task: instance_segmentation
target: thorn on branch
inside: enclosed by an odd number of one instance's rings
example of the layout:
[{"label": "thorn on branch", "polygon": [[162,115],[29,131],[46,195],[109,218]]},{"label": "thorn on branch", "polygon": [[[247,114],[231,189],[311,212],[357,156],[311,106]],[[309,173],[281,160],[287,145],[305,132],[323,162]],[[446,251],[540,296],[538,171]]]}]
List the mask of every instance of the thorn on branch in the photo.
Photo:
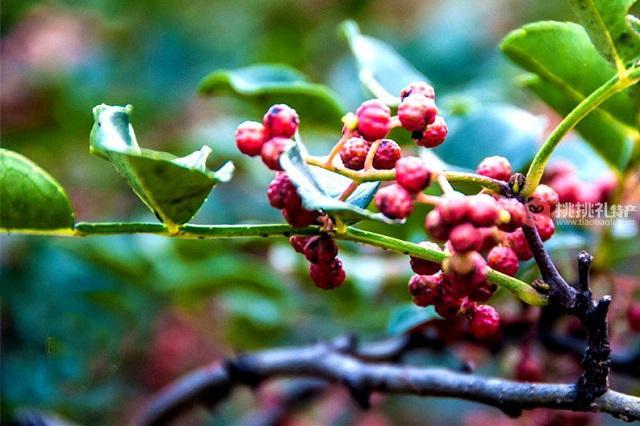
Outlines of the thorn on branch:
[{"label": "thorn on branch", "polygon": [[594,303],[590,286],[590,270],[593,258],[590,254],[585,251],[580,252],[577,258],[578,268],[578,281],[574,287],[570,286],[559,273],[549,254],[545,249],[541,239],[535,227],[524,225],[522,229],[529,244],[544,281],[550,286],[549,298],[552,304],[557,306],[565,312],[575,315],[581,322],[587,333],[587,346],[582,359],[583,372],[576,386],[578,402],[589,404],[597,397],[605,393],[609,388],[608,377],[611,364],[610,351],[606,317],[611,300],[610,296],[606,296]]},{"label": "thorn on branch", "polygon": [[230,377],[230,380],[234,382],[243,384],[253,388],[258,387],[264,379],[260,374],[256,373],[254,366],[254,361],[250,355],[241,355],[233,359],[229,359],[225,361],[225,367]]},{"label": "thorn on branch", "polygon": [[349,334],[339,337],[332,342],[332,345],[337,351],[348,354],[355,354],[358,350],[358,340],[357,336],[353,333],[349,333]]},{"label": "thorn on branch", "polygon": [[[276,379],[285,377],[314,378],[322,381],[346,384],[355,400],[363,407],[368,407],[371,393],[375,391],[403,394],[460,398],[495,406],[511,416],[517,416],[524,410],[536,408],[569,409],[579,411],[602,411],[628,421],[640,420],[640,398],[618,393],[610,390],[592,400],[575,398],[579,390],[574,384],[521,383],[509,380],[490,378],[436,368],[424,368],[401,366],[387,362],[371,362],[336,350],[330,343],[307,346],[268,350],[241,356],[222,365],[211,365],[186,376],[166,388],[154,398],[136,420],[135,425],[160,425],[168,423],[182,412],[201,400],[203,394],[221,389],[229,390],[239,384],[246,383],[253,386],[265,379]],[[390,349],[390,355],[396,355],[396,345],[383,344]],[[598,392],[583,394],[585,398],[590,398]],[[599,303],[607,304],[607,298]],[[594,389],[586,386],[584,390]]]},{"label": "thorn on branch", "polygon": [[346,386],[355,402],[363,409],[367,409],[371,407],[370,399],[372,392],[370,388],[359,375],[354,377],[350,377],[344,380]]}]

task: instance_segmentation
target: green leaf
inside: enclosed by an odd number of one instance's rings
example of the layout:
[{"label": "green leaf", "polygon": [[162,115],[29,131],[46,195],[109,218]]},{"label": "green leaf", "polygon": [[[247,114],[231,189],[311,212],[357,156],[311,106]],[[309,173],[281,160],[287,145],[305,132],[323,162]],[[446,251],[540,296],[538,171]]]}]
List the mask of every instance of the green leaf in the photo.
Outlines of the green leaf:
[{"label": "green leaf", "polygon": [[68,198],[64,190],[57,181],[45,171],[25,157],[15,152],[0,148],[0,228],[4,230],[21,229],[38,230],[67,229],[71,232],[74,222],[74,215]]},{"label": "green leaf", "polygon": [[569,0],[573,10],[588,33],[594,45],[604,57],[621,70],[625,63],[640,57],[640,38],[627,26],[626,17],[629,9],[637,0]]},{"label": "green leaf", "polygon": [[399,96],[400,90],[413,81],[430,81],[423,74],[401,56],[389,45],[375,38],[361,34],[358,25],[353,21],[346,21],[341,24],[341,29],[346,37],[353,55],[358,65],[361,82],[374,96],[379,96],[375,87],[371,83],[371,77],[389,93],[393,96]]},{"label": "green leaf", "polygon": [[[638,132],[622,124],[610,115],[599,109],[586,117],[577,125],[576,129],[581,135],[603,159],[613,167],[623,170],[630,161],[633,149],[634,139],[638,137]],[[565,116],[579,103],[563,87],[555,86],[534,74],[529,74],[519,77],[519,84],[531,90],[558,113]]]},{"label": "green leaf", "polygon": [[90,145],[91,152],[109,160],[120,174],[126,178],[130,186],[138,196],[156,215],[164,223],[173,228],[188,221],[199,209],[216,183],[229,181],[233,172],[233,163],[227,163],[215,173],[208,170],[205,164],[211,149],[205,146],[200,150],[185,157],[179,158],[167,153],[139,148],[129,117],[133,107],[108,106],[103,104],[95,107],[93,111],[95,122],[91,132]]},{"label": "green leaf", "polygon": [[387,329],[390,335],[401,335],[408,332],[412,329],[432,320],[441,318],[435,311],[434,307],[430,306],[426,308],[422,308],[412,304],[408,304],[397,308],[392,312]]},{"label": "green leaf", "polygon": [[320,168],[309,166],[305,163],[302,144],[293,144],[280,158],[280,164],[296,187],[303,202],[303,206],[308,210],[322,210],[331,216],[340,218],[344,223],[354,223],[364,219],[370,219],[390,223],[398,223],[379,213],[374,213],[366,209],[376,192],[380,182],[369,182],[361,184],[357,190],[343,202],[337,198],[352,181],[348,179]]},{"label": "green leaf", "polygon": [[[508,34],[502,42],[501,48],[508,57],[528,71],[537,74],[542,79],[566,92],[577,104],[616,74],[615,69],[596,50],[584,29],[578,24],[546,21],[526,25]],[[637,127],[637,112],[627,91],[614,96],[602,105],[600,109],[611,115],[617,120],[630,127]]]},{"label": "green leaf", "polygon": [[539,118],[526,111],[508,104],[497,104],[478,105],[461,116],[447,117],[449,132],[446,142],[435,149],[435,153],[448,164],[466,169],[475,170],[478,164],[486,157],[489,151],[492,155],[500,155],[508,158],[515,170],[520,170],[531,161],[536,151],[538,142],[542,136],[543,126]]},{"label": "green leaf", "polygon": [[265,110],[270,106],[277,103],[285,103],[297,110],[303,122],[307,120],[318,123],[339,122],[345,110],[338,96],[326,86],[309,82],[306,76],[294,69],[284,65],[268,64],[259,64],[232,70],[218,70],[209,74],[202,79],[199,86],[199,92],[211,95],[230,95],[245,99],[250,100]]}]

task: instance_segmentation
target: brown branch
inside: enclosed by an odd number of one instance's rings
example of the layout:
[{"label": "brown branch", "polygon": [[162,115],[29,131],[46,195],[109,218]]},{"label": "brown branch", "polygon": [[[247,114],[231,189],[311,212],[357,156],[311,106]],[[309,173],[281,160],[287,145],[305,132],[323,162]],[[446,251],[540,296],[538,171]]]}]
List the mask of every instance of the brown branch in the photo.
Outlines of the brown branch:
[{"label": "brown branch", "polygon": [[536,228],[523,224],[522,229],[533,254],[543,279],[550,287],[549,296],[550,302],[557,304],[567,309],[571,309],[575,303],[576,293],[575,289],[570,286],[559,273],[549,254],[546,250]]},{"label": "brown branch", "polygon": [[287,383],[276,403],[271,402],[250,412],[242,417],[236,424],[239,426],[273,426],[285,424],[286,419],[290,414],[294,410],[317,397],[327,389],[328,384],[325,380],[311,379],[295,379],[291,383]]},{"label": "brown branch", "polygon": [[150,402],[133,424],[142,426],[166,424],[183,410],[199,401],[210,406],[226,397],[232,388],[240,384],[255,386],[268,379],[291,377],[302,377],[323,379],[330,382],[345,384],[359,403],[365,405],[371,392],[376,391],[389,393],[460,398],[497,407],[509,415],[516,416],[526,409],[541,408],[563,409],[582,411],[604,412],[626,421],[640,420],[640,399],[609,390],[588,404],[581,403],[578,398],[578,387],[570,384],[531,384],[454,372],[438,368],[421,368],[397,366],[392,364],[366,362],[342,351],[330,343],[322,343],[311,346],[269,350],[240,356],[224,364],[217,364],[204,368],[184,377],[168,387]]},{"label": "brown branch", "polygon": [[544,246],[536,228],[524,224],[522,229],[544,280],[550,287],[549,298],[551,307],[555,307],[563,312],[576,316],[581,322],[587,333],[587,346],[582,359],[583,372],[577,384],[577,399],[584,404],[589,404],[597,397],[605,393],[609,387],[608,376],[611,364],[607,317],[608,309],[611,302],[611,296],[605,296],[594,302],[589,284],[590,269],[593,257],[583,250],[578,256],[578,269],[579,277],[575,287],[570,286],[560,274]]},{"label": "brown branch", "polygon": [[[569,354],[581,360],[585,353],[587,347],[583,339],[568,335],[557,334],[553,329],[555,324],[561,316],[556,307],[550,306],[546,306],[542,310],[538,327],[538,333],[540,341],[546,349],[553,353],[564,354]],[[640,378],[640,343],[623,351],[619,351],[611,354],[611,370],[618,373],[637,378]]]}]

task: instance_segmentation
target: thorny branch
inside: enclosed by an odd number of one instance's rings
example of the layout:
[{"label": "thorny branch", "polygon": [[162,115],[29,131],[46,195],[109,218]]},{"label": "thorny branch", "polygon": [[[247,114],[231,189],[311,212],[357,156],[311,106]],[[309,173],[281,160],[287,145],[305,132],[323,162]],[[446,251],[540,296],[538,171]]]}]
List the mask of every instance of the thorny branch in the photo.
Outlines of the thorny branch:
[{"label": "thorny branch", "polygon": [[[640,399],[609,390],[608,379],[611,362],[606,316],[611,299],[608,295],[594,302],[589,285],[589,272],[593,257],[584,251],[578,255],[579,280],[575,285],[568,284],[560,274],[545,249],[536,228],[525,226],[524,231],[545,282],[549,287],[550,305],[544,310],[555,311],[556,315],[571,314],[580,319],[587,333],[587,344],[582,357],[583,374],[575,385],[565,384],[519,383],[514,381],[482,377],[439,369],[406,367],[392,364],[410,350],[422,347],[443,347],[443,343],[436,337],[417,333],[386,341],[359,346],[354,338],[341,338],[330,342],[300,348],[276,349],[240,356],[223,364],[212,365],[186,376],[160,393],[138,417],[135,424],[144,425],[156,425],[165,423],[196,403],[212,406],[228,395],[239,384],[256,387],[269,378],[297,377],[312,378],[346,385],[357,403],[367,408],[372,391],[430,396],[447,396],[479,402],[496,407],[515,417],[528,408],[548,408],[603,412],[627,421],[640,420]],[[302,385],[299,391],[316,395],[323,389],[318,381],[313,381],[313,389]],[[632,364],[637,356],[617,360],[619,366]],[[271,416],[283,415],[282,411],[266,413]],[[584,346],[574,344],[574,349]]]},{"label": "thorny branch", "polygon": [[542,241],[535,227],[524,225],[523,230],[531,249],[544,281],[550,286],[549,294],[550,306],[554,307],[562,312],[574,315],[580,320],[587,333],[587,345],[582,360],[583,373],[578,381],[576,398],[578,403],[589,404],[597,397],[603,394],[609,389],[608,376],[611,367],[610,348],[608,336],[607,312],[611,301],[611,296],[605,296],[594,302],[589,285],[589,271],[594,257],[584,251],[578,255],[578,281],[575,286],[570,286],[559,273],[548,253],[544,248]]},{"label": "thorny branch", "polygon": [[[565,409],[580,411],[604,412],[627,421],[640,420],[640,399],[609,390],[589,403],[584,405],[578,401],[579,386],[566,384],[521,383],[508,380],[489,378],[435,368],[416,368],[369,361],[358,358],[360,353],[354,340],[346,344],[333,342],[295,348],[274,349],[240,356],[226,362],[214,364],[191,373],[168,387],[152,400],[146,408],[137,418],[134,424],[143,426],[165,424],[186,408],[198,402],[211,407],[224,398],[238,385],[256,387],[268,379],[290,377],[309,377],[346,385],[354,398],[362,406],[367,406],[370,394],[375,391],[379,392],[462,398],[497,407],[512,416],[518,416],[524,409],[541,408]],[[396,355],[395,349],[388,354]]]}]

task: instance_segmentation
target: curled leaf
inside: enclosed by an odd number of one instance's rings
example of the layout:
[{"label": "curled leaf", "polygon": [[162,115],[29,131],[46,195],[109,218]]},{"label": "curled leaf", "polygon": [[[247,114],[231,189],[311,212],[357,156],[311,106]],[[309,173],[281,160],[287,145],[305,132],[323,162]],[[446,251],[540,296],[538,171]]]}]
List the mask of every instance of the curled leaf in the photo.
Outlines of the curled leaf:
[{"label": "curled leaf", "polygon": [[110,161],[119,173],[126,179],[133,190],[138,196],[156,215],[164,223],[173,228],[190,220],[200,208],[216,183],[228,181],[232,177],[233,163],[226,163],[217,173],[207,169],[206,161],[211,151],[209,147],[204,146],[200,150],[181,158],[176,157],[168,153],[140,148],[129,120],[132,107],[109,106],[104,104],[94,107],[93,112],[95,120],[90,139],[90,151]]}]

